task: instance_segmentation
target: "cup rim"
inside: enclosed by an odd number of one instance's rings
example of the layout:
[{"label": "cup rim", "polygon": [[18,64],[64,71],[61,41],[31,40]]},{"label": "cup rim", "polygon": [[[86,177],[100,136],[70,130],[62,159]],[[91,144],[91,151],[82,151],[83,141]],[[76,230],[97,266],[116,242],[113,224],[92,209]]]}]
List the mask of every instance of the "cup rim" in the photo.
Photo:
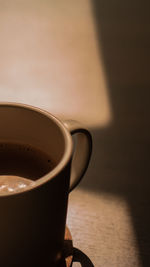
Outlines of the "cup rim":
[{"label": "cup rim", "polygon": [[72,154],[73,148],[73,144],[71,136],[69,131],[61,121],[61,120],[51,113],[38,107],[22,103],[14,102],[4,102],[0,101],[0,107],[3,106],[21,108],[30,110],[35,112],[40,113],[53,121],[60,129],[63,135],[65,143],[65,148],[64,153],[60,162],[54,167],[55,168],[37,180],[31,185],[29,185],[25,188],[23,188],[16,192],[12,192],[1,194],[0,197],[12,196],[24,193],[32,190],[44,184],[48,181],[55,178],[55,176],[63,170],[70,160]]}]

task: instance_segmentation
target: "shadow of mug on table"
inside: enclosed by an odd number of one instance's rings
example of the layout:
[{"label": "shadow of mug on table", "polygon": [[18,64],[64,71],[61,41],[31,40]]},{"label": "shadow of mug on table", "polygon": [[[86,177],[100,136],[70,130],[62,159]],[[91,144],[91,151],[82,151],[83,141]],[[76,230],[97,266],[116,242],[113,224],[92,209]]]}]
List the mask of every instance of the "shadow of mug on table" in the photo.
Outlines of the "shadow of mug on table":
[{"label": "shadow of mug on table", "polygon": [[73,248],[73,263],[75,262],[80,263],[81,267],[94,267],[93,263],[91,261],[87,255],[85,254],[80,250],[76,248]]},{"label": "shadow of mug on table", "polygon": [[[58,267],[74,267],[74,263],[79,263],[81,267],[94,267],[93,263],[92,262],[87,255],[77,248],[73,247],[72,246],[72,241],[70,240],[66,240],[65,243],[66,248],[65,251],[65,256],[62,260],[62,261]],[[72,258],[73,255],[73,260]],[[72,264],[71,262],[72,260]]]},{"label": "shadow of mug on table", "polygon": [[91,261],[87,255],[77,248],[73,247],[73,243],[71,234],[68,227],[66,227],[65,234],[64,246],[63,248],[62,259],[58,267],[73,267],[77,264],[74,265],[74,263],[77,263],[78,266],[85,267],[94,267],[93,263]]}]

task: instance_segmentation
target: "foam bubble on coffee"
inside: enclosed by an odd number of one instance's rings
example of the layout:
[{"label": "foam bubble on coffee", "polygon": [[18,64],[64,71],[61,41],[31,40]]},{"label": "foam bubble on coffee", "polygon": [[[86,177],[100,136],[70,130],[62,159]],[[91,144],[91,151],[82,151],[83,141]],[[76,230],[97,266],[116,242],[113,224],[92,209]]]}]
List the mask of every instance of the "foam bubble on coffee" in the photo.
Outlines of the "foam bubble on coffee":
[{"label": "foam bubble on coffee", "polygon": [[8,193],[13,193],[21,191],[27,187],[29,186],[33,186],[35,183],[35,181],[21,177],[17,176],[7,175],[0,175],[0,195]]}]

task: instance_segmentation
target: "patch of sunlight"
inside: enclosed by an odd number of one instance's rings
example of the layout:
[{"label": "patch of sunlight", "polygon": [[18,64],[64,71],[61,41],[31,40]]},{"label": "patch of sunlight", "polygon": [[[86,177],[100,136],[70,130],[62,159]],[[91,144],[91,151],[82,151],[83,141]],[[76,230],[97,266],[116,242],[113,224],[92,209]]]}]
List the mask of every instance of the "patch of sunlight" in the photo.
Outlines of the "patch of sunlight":
[{"label": "patch of sunlight", "polygon": [[[102,192],[98,193],[78,188],[70,194],[69,201],[67,223],[75,240],[74,246],[84,248],[84,252],[88,255],[89,258],[94,259],[92,247],[94,249],[94,253],[101,262],[101,266],[105,266],[105,261],[107,258],[107,266],[112,266],[112,263],[116,263],[116,251],[119,259],[125,259],[128,261],[123,261],[121,266],[126,266],[126,262],[128,262],[129,266],[132,266],[133,260],[134,259],[135,266],[140,267],[141,265],[137,240],[135,230],[133,226],[132,215],[130,209],[129,203],[125,198],[121,196]],[[88,245],[87,247],[85,244],[85,239]],[[97,233],[97,238],[95,238],[95,233]]]},{"label": "patch of sunlight", "polygon": [[0,59],[0,101],[10,101],[21,102],[41,107],[58,116],[63,119],[69,118],[76,119],[90,126],[96,127],[101,126],[106,126],[111,122],[112,114],[109,98],[108,90],[102,60],[100,47],[96,35],[96,25],[95,25],[90,1],[85,0],[71,1],[67,0],[57,1],[44,1],[27,0],[20,1],[14,0],[12,5],[8,0],[5,0],[0,10]]}]

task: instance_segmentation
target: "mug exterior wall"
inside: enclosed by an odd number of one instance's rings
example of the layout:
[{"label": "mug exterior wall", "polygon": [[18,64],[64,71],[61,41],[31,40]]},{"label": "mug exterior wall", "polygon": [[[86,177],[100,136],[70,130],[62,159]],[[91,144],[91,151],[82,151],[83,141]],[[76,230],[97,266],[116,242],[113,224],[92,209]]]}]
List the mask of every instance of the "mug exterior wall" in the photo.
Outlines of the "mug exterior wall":
[{"label": "mug exterior wall", "polygon": [[27,191],[13,195],[5,196],[0,196],[0,258],[1,266],[5,267],[20,266],[36,266],[37,263],[40,266],[56,266],[60,259],[63,245],[65,229],[67,210],[70,176],[71,158],[70,160],[61,172],[56,175],[55,177],[39,186]]}]

